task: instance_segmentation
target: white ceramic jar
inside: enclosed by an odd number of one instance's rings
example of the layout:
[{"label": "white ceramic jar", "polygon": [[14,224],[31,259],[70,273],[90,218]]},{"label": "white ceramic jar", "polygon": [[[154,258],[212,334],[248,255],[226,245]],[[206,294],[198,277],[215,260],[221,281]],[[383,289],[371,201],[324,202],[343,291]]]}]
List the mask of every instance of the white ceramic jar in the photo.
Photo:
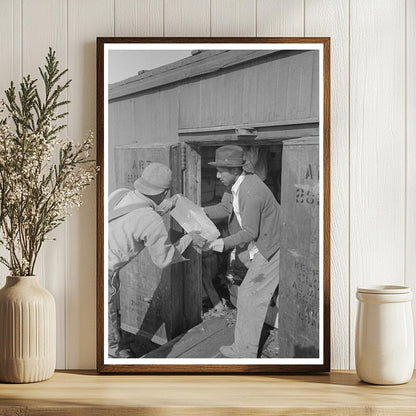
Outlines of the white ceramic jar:
[{"label": "white ceramic jar", "polygon": [[355,351],[355,361],[357,374],[361,380],[368,383],[385,385],[400,384],[408,382],[412,376],[414,365],[414,335],[411,302],[413,295],[410,288],[402,286],[374,286],[366,288],[358,288],[356,295],[359,302],[356,328]]}]

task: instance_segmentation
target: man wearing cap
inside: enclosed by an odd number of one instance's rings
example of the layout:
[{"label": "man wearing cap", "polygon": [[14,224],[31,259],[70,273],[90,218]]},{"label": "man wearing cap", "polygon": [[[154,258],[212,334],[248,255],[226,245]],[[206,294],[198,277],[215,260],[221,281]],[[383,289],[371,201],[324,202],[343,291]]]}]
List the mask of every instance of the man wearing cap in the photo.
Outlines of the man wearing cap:
[{"label": "man wearing cap", "polygon": [[159,163],[152,163],[144,169],[142,176],[135,181],[134,186],[135,190],[124,189],[116,190],[109,196],[108,217],[108,267],[109,289],[109,338],[108,352],[111,357],[126,358],[134,356],[129,349],[123,349],[120,342],[121,338],[118,323],[118,318],[117,306],[119,302],[119,281],[118,274],[119,270],[133,259],[146,247],[153,262],[160,268],[185,260],[182,254],[192,241],[198,246],[203,246],[206,241],[196,232],[191,232],[183,237],[175,244],[171,243],[161,216],[171,210],[177,202],[178,195],[165,199],[171,185],[172,173],[168,167]]},{"label": "man wearing cap", "polygon": [[279,282],[280,239],[279,228],[280,206],[271,191],[257,175],[244,171],[245,162],[243,149],[235,145],[225,145],[216,150],[215,161],[209,164],[217,168],[217,178],[227,187],[231,189],[231,194],[218,205],[203,208],[207,214],[212,220],[228,218],[229,225],[234,222],[236,217],[238,224],[238,229],[233,230],[229,227],[231,235],[222,239],[218,239],[210,243],[209,247],[215,251],[221,252],[248,244],[248,249],[250,260],[248,271],[238,291],[237,308],[237,318],[233,345],[220,347],[220,351],[223,356],[231,358],[257,358],[260,336],[270,300]]}]

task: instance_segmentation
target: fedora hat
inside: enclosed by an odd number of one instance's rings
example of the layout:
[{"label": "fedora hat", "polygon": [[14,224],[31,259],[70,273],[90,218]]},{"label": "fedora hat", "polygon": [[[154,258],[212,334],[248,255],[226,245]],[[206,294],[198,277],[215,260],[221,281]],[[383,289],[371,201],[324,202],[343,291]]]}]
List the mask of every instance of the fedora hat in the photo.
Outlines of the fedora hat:
[{"label": "fedora hat", "polygon": [[156,195],[160,194],[166,190],[170,188],[172,179],[172,173],[170,169],[166,166],[160,163],[150,163],[143,171],[142,176],[135,181],[134,184],[135,189],[141,193],[147,195]]},{"label": "fedora hat", "polygon": [[209,162],[209,165],[216,167],[230,167],[228,168],[237,167],[242,167],[247,165],[247,163],[244,159],[244,150],[240,146],[234,145],[226,145],[216,149],[215,158],[215,162]]}]

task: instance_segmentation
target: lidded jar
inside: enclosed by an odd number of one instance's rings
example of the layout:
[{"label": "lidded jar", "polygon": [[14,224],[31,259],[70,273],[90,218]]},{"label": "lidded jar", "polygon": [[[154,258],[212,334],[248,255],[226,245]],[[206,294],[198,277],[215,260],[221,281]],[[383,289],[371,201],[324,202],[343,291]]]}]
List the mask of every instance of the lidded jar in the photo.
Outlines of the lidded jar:
[{"label": "lidded jar", "polygon": [[366,288],[357,288],[358,310],[356,328],[355,351],[355,361],[357,374],[361,380],[367,383],[389,385],[407,383],[412,376],[414,365],[414,334],[411,302],[413,295],[410,287],[386,285],[383,286],[373,286]]}]

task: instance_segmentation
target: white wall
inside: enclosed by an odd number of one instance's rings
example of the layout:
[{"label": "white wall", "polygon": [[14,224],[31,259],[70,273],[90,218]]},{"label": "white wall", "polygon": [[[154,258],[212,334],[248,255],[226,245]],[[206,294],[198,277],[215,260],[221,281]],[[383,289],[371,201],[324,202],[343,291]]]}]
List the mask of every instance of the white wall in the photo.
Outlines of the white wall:
[{"label": "white wall", "polygon": [[[0,0],[0,91],[4,91],[11,79],[18,81],[23,74],[35,73],[50,45],[55,49],[63,67],[67,66],[72,83],[68,94],[70,98],[68,127],[65,133],[76,140],[95,128],[95,37],[103,36],[331,36],[331,178],[332,186],[331,225],[331,327],[332,369],[354,368],[354,330],[356,311],[355,289],[358,285],[388,282],[416,286],[416,0],[100,0]],[[58,317],[58,368],[95,368],[95,287],[96,283],[95,266],[96,251],[95,234],[95,184],[86,193],[83,206],[55,234],[57,241],[46,243],[40,258],[37,271],[43,283],[55,295]],[[7,271],[1,269],[2,284]]]}]

